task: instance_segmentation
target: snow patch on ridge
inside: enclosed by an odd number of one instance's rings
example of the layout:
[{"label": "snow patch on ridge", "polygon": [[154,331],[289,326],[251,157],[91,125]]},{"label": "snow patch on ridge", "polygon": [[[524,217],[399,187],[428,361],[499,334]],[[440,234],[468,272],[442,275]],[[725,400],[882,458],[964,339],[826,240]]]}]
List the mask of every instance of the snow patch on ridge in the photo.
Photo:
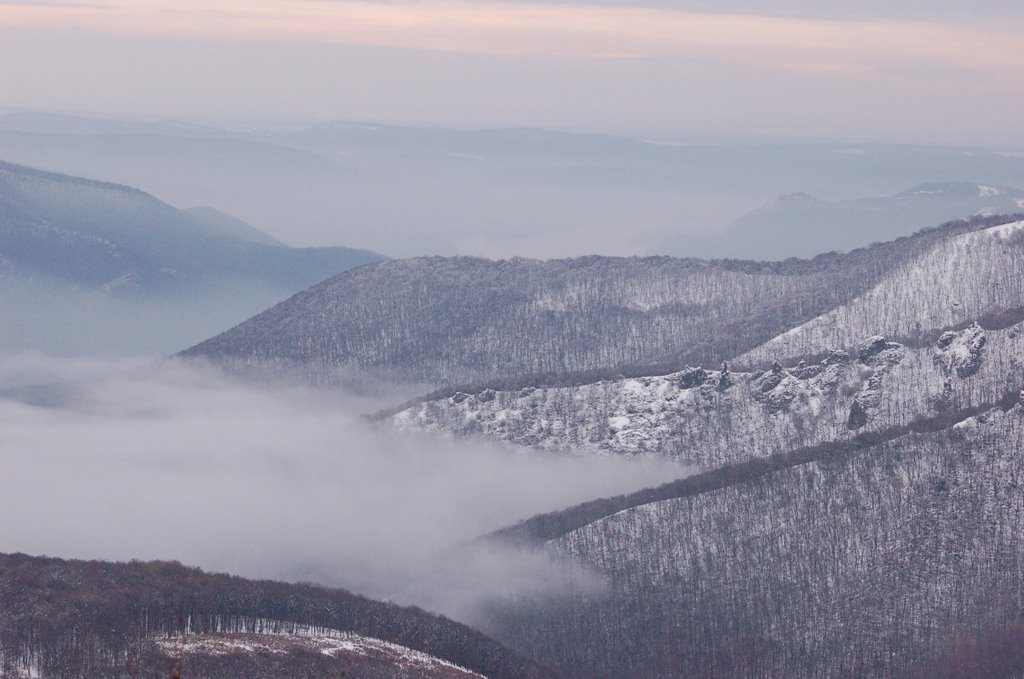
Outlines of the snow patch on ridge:
[{"label": "snow patch on ridge", "polygon": [[437,657],[396,644],[348,632],[268,621],[267,625],[259,627],[257,631],[245,633],[223,633],[191,634],[157,639],[156,644],[163,653],[176,657],[191,655],[271,654],[284,654],[296,651],[316,652],[332,657],[352,655],[376,659],[411,670],[434,670],[446,668],[471,678],[484,676]]},{"label": "snow patch on ridge", "polygon": [[[996,226],[983,230],[986,233],[1006,239],[1011,235],[1024,228],[1024,221],[1010,223]],[[1019,206],[1024,207],[1024,200],[1017,200]]]}]

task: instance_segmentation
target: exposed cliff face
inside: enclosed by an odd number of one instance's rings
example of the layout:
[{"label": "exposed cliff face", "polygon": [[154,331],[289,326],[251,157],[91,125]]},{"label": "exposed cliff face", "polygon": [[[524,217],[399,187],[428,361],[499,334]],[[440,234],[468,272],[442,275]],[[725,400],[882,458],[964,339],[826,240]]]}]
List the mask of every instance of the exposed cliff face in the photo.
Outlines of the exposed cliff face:
[{"label": "exposed cliff face", "polygon": [[883,393],[883,379],[888,372],[901,363],[906,353],[905,349],[901,344],[888,342],[881,336],[874,336],[862,342],[858,348],[860,375],[866,379],[859,390],[855,395],[851,404],[847,421],[847,428],[851,430],[859,430],[868,424],[882,403]]},{"label": "exposed cliff face", "polygon": [[[1022,221],[955,234],[929,243],[923,251],[889,271],[869,290],[818,318],[795,327],[737,358],[732,371],[690,367],[647,377],[608,379],[561,386],[531,385],[489,389],[484,397],[465,389],[453,398],[427,399],[391,416],[401,428],[475,435],[545,448],[585,452],[670,455],[699,466],[713,466],[899,425],[934,412],[947,412],[997,398],[1022,380],[1021,309],[1024,304],[1024,242],[1021,238]],[[736,365],[769,365],[769,370],[737,370]],[[901,332],[905,339],[873,333],[881,331]],[[971,309],[980,315],[975,320],[965,316]]]},{"label": "exposed cliff face", "polygon": [[985,331],[975,324],[962,331],[949,333],[938,343],[915,347],[872,336],[858,345],[854,359],[841,349],[826,353],[819,361],[784,368],[779,362],[764,372],[729,372],[723,387],[723,372],[694,367],[660,376],[602,381],[573,387],[483,390],[420,402],[389,417],[398,428],[485,437],[530,446],[583,453],[668,455],[698,466],[709,467],[777,453],[793,448],[902,425],[921,417],[992,401],[1024,381],[1024,323],[999,330]]},{"label": "exposed cliff face", "polygon": [[936,344],[934,359],[948,374],[955,373],[958,378],[965,378],[977,373],[982,363],[984,349],[987,341],[987,337],[982,327],[975,322],[967,328],[959,332],[950,331],[944,332]]}]

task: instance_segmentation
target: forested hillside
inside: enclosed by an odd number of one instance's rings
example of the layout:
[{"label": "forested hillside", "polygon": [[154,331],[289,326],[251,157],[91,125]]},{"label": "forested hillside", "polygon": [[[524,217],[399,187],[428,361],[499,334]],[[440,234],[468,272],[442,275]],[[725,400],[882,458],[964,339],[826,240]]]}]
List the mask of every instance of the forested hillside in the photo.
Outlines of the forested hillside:
[{"label": "forested hillside", "polygon": [[184,353],[236,366],[292,368],[313,380],[330,381],[343,371],[369,371],[379,378],[439,385],[513,378],[521,384],[578,380],[581,373],[612,375],[624,371],[658,375],[688,364],[713,365],[755,348],[772,337],[858,298],[891,276],[899,265],[908,266],[946,241],[989,226],[1008,222],[1008,218],[977,218],[843,255],[831,254],[808,260],[767,263],[660,258],[588,258],[548,261],[518,259],[495,261],[467,258],[424,258],[375,264],[336,276]]},{"label": "forested hillside", "polygon": [[968,412],[914,427],[923,431],[952,423],[931,433],[894,433],[874,444],[824,446],[771,466],[754,465],[718,475],[719,483],[681,482],[663,499],[609,507],[580,526],[545,534],[542,526],[558,526],[557,514],[532,528],[550,553],[585,564],[608,579],[610,589],[602,595],[506,608],[491,630],[520,650],[561,666],[572,677],[636,676],[833,677],[973,676],[956,670],[980,666],[976,648],[988,648],[989,676],[1012,676],[1021,669],[1017,630],[1024,621],[1024,540],[1024,408],[1016,397],[967,418]]},{"label": "forested hillside", "polygon": [[492,538],[538,548],[603,577],[608,588],[596,594],[499,605],[486,629],[516,648],[577,677],[822,677],[1020,676],[1024,669],[1020,630],[1024,622],[1024,485],[1024,345],[1021,222],[1009,222],[941,237],[888,272],[864,294],[716,369],[692,366],[666,374],[530,386],[527,380],[445,390],[386,415],[398,427],[488,438],[576,453],[669,455],[704,469],[694,476],[628,496],[599,499],[502,530]]},{"label": "forested hillside", "polygon": [[1018,676],[1024,667],[1019,645],[1024,627],[1024,378],[1024,222],[1018,217],[978,217],[846,254],[774,263],[597,257],[554,261],[429,258],[369,264],[330,279],[184,353],[236,369],[295,370],[315,384],[356,377],[438,385],[435,393],[382,414],[383,424],[414,432],[480,437],[561,452],[667,457],[695,466],[693,474],[666,485],[533,517],[474,544],[524,550],[555,570],[564,565],[588,583],[541,597],[517,594],[476,605],[474,623],[490,637],[425,613],[313,587],[250,582],[164,564],[104,564],[0,557],[0,640],[6,672],[64,677],[124,676],[175,666],[194,676],[326,676],[343,670],[370,677],[542,677],[625,677],[920,677]]},{"label": "forested hillside", "polygon": [[105,563],[36,558],[17,554],[0,556],[0,676],[16,679],[43,676],[58,679],[115,678],[169,676],[176,670],[187,679],[233,676],[334,678],[346,674],[374,679],[464,679],[474,676],[517,678],[555,676],[470,628],[423,611],[374,601],[344,591],[208,574],[170,562]]}]

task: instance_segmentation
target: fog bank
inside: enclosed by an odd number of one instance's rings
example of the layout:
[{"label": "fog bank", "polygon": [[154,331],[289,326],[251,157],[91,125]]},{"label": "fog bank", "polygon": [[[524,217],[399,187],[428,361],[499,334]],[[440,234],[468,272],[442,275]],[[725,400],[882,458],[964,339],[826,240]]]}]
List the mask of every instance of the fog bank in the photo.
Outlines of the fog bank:
[{"label": "fog bank", "polygon": [[0,551],[107,560],[168,559],[245,576],[314,581],[422,605],[465,618],[482,598],[544,593],[572,577],[533,555],[479,551],[455,560],[464,565],[453,571],[443,558],[474,538],[537,513],[653,485],[685,474],[680,467],[662,462],[583,458],[534,453],[495,445],[398,434],[360,417],[374,405],[339,392],[250,386],[177,361],[81,361],[20,354],[0,359]]}]

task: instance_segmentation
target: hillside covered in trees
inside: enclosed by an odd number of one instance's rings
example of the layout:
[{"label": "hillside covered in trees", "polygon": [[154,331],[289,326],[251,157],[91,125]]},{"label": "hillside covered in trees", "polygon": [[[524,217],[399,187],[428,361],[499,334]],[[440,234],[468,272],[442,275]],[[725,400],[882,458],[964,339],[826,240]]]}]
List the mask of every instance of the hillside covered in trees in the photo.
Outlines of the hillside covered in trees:
[{"label": "hillside covered in trees", "polygon": [[1017,676],[1023,667],[1020,643],[1024,606],[1021,572],[1024,567],[1024,407],[1015,393],[996,406],[932,418],[845,444],[829,444],[729,467],[630,496],[600,501],[532,520],[496,537],[529,544],[591,568],[608,579],[609,591],[593,596],[508,606],[495,613],[492,633],[519,649],[579,677],[664,676],[801,677]]},{"label": "hillside covered in trees", "polygon": [[[711,366],[750,351],[783,332],[852,302],[951,240],[1013,220],[993,217],[956,222],[909,237],[848,253],[775,263],[659,258],[587,258],[546,261],[518,259],[494,261],[469,258],[422,258],[373,264],[336,276],[183,353],[238,368],[293,370],[309,381],[330,383],[346,375],[369,375],[376,380],[445,385],[513,379],[519,383],[555,383],[623,372],[659,375],[689,364]],[[980,313],[965,296],[961,316]]]},{"label": "hillside covered in trees", "polygon": [[183,677],[322,677],[357,676],[375,679],[466,679],[470,677],[540,678],[554,675],[470,628],[421,610],[374,601],[343,591],[305,585],[294,585],[211,574],[169,562],[110,563],[60,560],[16,555],[0,555],[0,676],[16,679],[40,676],[67,679],[167,676],[176,671]]},{"label": "hillside covered in trees", "polygon": [[919,418],[992,402],[1021,383],[1024,357],[1024,287],[1022,222],[1012,222],[947,237],[883,277],[878,284],[846,304],[780,335],[716,369],[688,366],[666,374],[571,381],[563,385],[514,380],[440,391],[387,414],[390,422],[403,429],[482,437],[547,449],[577,452],[664,455],[704,468],[902,425]]}]

